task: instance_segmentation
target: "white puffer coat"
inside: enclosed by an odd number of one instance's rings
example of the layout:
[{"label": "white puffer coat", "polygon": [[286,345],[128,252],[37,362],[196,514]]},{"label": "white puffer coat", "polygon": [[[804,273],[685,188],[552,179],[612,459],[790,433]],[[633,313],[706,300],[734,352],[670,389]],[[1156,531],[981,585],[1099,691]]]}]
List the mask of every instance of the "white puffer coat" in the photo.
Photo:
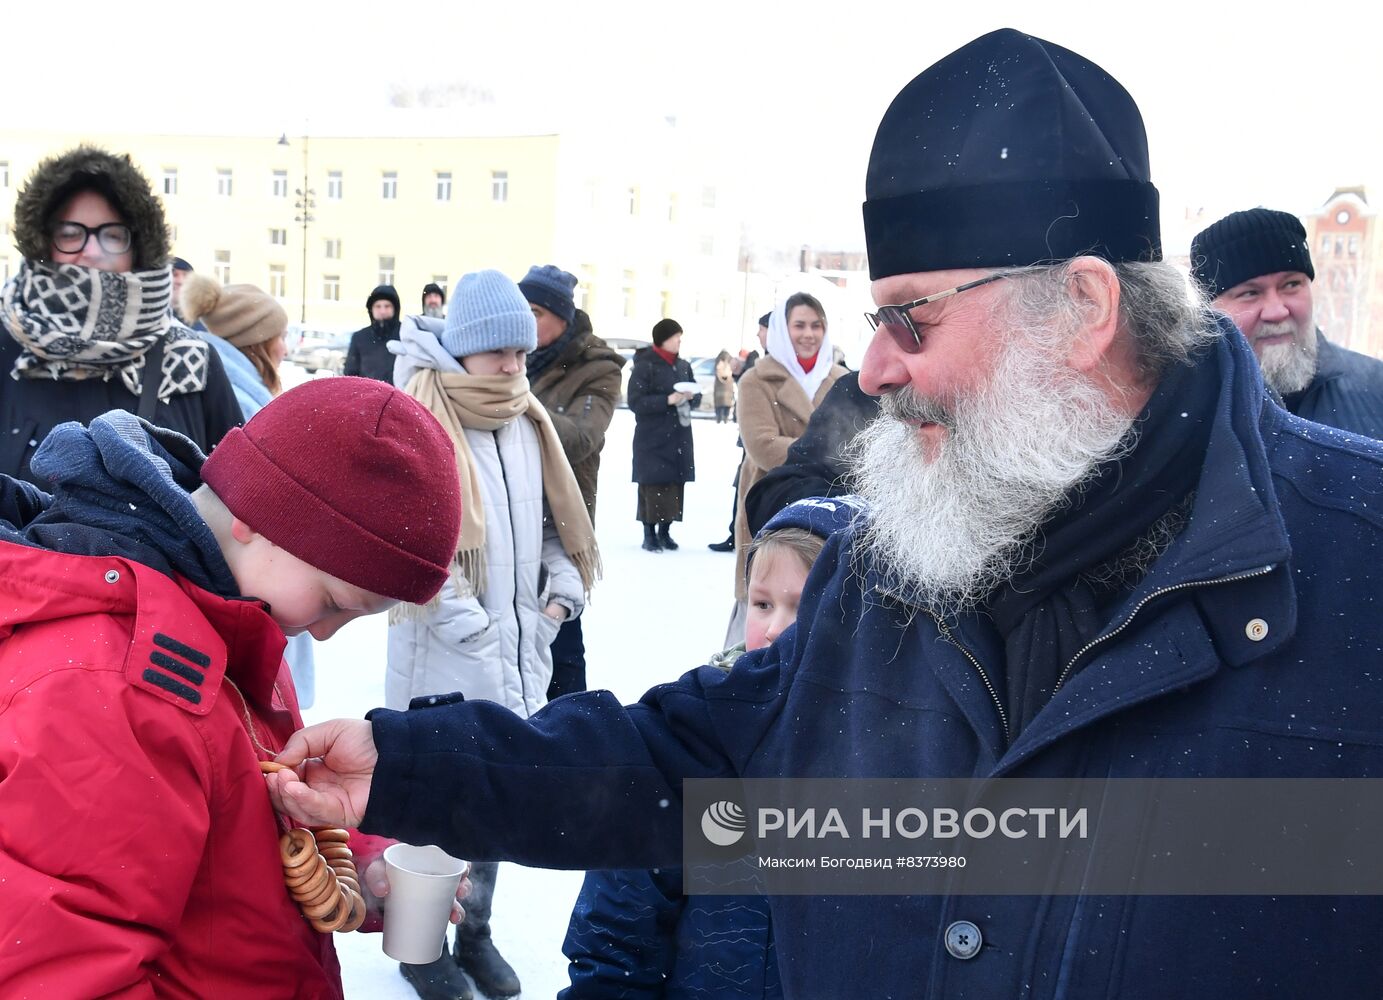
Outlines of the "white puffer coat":
[{"label": "white puffer coat", "polygon": [[526,717],[543,707],[552,671],[551,645],[560,625],[542,611],[551,599],[571,606],[573,616],[581,612],[584,601],[580,574],[564,551],[554,527],[545,524],[539,441],[531,421],[521,416],[495,431],[464,430],[475,461],[485,509],[487,583],[479,599],[468,585],[445,584],[439,605],[419,621],[411,618],[389,627],[386,703],[390,709],[406,709],[412,697],[461,691],[468,700],[481,699],[495,701]]}]

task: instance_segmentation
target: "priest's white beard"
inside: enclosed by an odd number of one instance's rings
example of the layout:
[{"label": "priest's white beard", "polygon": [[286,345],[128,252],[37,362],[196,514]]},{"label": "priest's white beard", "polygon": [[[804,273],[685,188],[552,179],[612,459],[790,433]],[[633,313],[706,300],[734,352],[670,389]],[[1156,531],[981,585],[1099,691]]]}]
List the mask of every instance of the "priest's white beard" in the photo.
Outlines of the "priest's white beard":
[{"label": "priest's white beard", "polygon": [[[858,492],[866,499],[869,512],[857,552],[882,573],[882,584],[896,596],[943,616],[975,605],[1029,562],[1037,529],[1101,463],[1127,452],[1137,435],[1129,433],[1134,420],[1117,409],[1101,389],[1063,363],[1069,338],[1012,330],[986,387],[950,406],[919,397],[909,386],[884,396],[881,415],[852,444],[852,464]],[[927,461],[917,423],[934,422],[949,429],[935,461]]]},{"label": "priest's white beard", "polygon": [[1305,334],[1304,339],[1297,325],[1289,319],[1280,322],[1260,324],[1255,334],[1256,338],[1290,334],[1292,338],[1289,342],[1265,347],[1259,359],[1260,366],[1265,382],[1280,394],[1285,395],[1303,390],[1313,380],[1317,366],[1317,343],[1313,325],[1309,322],[1304,326]]}]

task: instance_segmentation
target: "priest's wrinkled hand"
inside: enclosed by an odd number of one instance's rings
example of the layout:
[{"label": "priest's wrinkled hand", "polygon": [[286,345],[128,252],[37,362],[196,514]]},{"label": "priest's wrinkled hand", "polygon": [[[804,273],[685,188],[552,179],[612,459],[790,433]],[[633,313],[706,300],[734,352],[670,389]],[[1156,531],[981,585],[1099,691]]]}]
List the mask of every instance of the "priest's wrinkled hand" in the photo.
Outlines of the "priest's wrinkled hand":
[{"label": "priest's wrinkled hand", "polygon": [[276,760],[292,769],[271,773],[267,779],[270,795],[278,810],[306,824],[357,827],[366,809],[378,753],[373,740],[371,723],[363,720],[333,720],[303,729],[291,736]]}]

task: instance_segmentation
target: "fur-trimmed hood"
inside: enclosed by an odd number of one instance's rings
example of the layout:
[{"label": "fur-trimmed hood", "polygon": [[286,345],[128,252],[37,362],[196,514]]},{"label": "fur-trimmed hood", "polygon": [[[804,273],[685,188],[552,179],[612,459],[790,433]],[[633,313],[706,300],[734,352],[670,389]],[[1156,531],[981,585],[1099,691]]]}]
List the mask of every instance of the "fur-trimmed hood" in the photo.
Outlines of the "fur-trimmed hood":
[{"label": "fur-trimmed hood", "polygon": [[95,190],[108,199],[133,232],[134,270],[157,269],[168,265],[171,247],[163,208],[147,180],[127,154],[114,154],[92,146],[79,147],[41,161],[17,195],[14,217],[15,243],[20,253],[28,260],[46,260],[49,256],[48,226],[54,211],[73,193],[83,190]]}]

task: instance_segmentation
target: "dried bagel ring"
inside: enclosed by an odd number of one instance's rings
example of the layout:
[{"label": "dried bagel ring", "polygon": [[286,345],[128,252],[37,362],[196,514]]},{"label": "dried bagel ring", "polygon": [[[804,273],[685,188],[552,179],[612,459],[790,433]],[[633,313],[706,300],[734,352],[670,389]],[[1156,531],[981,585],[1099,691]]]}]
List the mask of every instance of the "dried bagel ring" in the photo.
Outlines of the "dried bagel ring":
[{"label": "dried bagel ring", "polygon": [[286,872],[291,869],[295,869],[312,861],[318,856],[315,842],[309,830],[302,829],[294,829],[280,837],[280,857]]},{"label": "dried bagel ring", "polygon": [[329,844],[325,845],[319,845],[318,850],[321,855],[328,861],[337,860],[353,860],[354,855],[350,848],[342,844]]},{"label": "dried bagel ring", "polygon": [[350,915],[344,925],[339,929],[343,932],[349,932],[357,930],[363,923],[367,916],[364,900],[361,894],[351,891],[347,896],[351,902]]},{"label": "dried bagel ring", "polygon": [[337,880],[339,884],[350,888],[355,892],[360,893],[360,884],[357,878],[351,875],[337,873]]},{"label": "dried bagel ring", "polygon": [[333,886],[333,891],[320,901],[300,904],[303,913],[310,920],[320,920],[335,912],[336,908],[343,904],[343,896],[337,888]]},{"label": "dried bagel ring", "polygon": [[324,901],[340,890],[335,878],[331,877],[323,884],[304,891],[293,893],[295,899],[302,906],[314,906]]},{"label": "dried bagel ring", "polygon": [[290,889],[295,898],[307,898],[317,895],[323,887],[331,884],[335,877],[334,873],[324,866],[319,868],[312,878]]},{"label": "dried bagel ring", "polygon": [[285,874],[285,885],[291,890],[300,888],[318,877],[319,863],[304,865]]},{"label": "dried bagel ring", "polygon": [[312,832],[320,847],[334,843],[347,844],[349,840],[349,833],[343,829],[335,828],[325,828],[323,829],[314,829]]},{"label": "dried bagel ring", "polygon": [[293,770],[286,765],[273,761],[259,761],[261,773],[266,775],[272,773],[284,770]]},{"label": "dried bagel ring", "polygon": [[349,901],[343,897],[337,900],[335,909],[329,912],[327,916],[310,922],[314,929],[322,933],[331,933],[341,929],[351,917],[351,910]]}]

